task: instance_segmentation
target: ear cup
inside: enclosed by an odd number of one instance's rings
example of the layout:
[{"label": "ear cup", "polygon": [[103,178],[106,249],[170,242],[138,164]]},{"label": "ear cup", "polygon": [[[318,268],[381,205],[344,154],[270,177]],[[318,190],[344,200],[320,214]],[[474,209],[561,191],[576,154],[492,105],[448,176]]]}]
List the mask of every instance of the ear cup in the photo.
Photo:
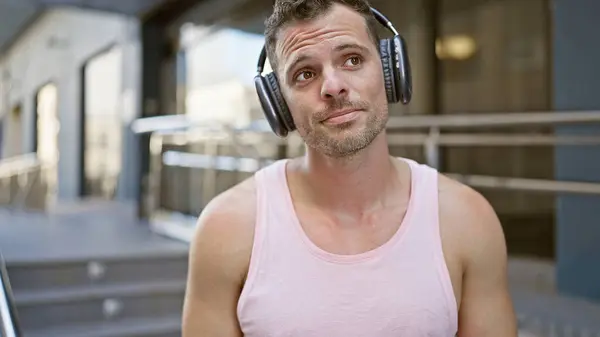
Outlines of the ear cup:
[{"label": "ear cup", "polygon": [[412,84],[411,69],[406,42],[401,36],[397,35],[392,38],[393,61],[394,65],[393,70],[395,87],[397,91],[399,101],[407,105],[410,101],[412,96]]},{"label": "ear cup", "polygon": [[398,102],[398,89],[396,85],[395,73],[393,49],[392,50],[393,41],[389,39],[380,39],[380,54],[383,72],[384,81],[387,98],[389,103],[394,103]]},{"label": "ear cup", "polygon": [[266,118],[270,126],[275,134],[280,137],[287,137],[288,131],[283,122],[279,116],[279,109],[277,101],[278,100],[273,97],[268,80],[264,76],[257,75],[254,79],[255,86],[260,103]]},{"label": "ear cup", "polygon": [[288,107],[282,94],[281,95],[279,84],[276,76],[274,73],[270,73],[265,76],[271,95],[274,100],[276,107],[277,114],[284,125],[288,132],[294,131],[296,127]]}]

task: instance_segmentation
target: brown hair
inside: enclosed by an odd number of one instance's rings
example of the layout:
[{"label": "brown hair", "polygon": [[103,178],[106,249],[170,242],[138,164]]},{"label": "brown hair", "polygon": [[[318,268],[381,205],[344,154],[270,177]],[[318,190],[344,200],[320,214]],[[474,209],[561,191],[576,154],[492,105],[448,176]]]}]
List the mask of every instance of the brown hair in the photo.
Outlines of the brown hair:
[{"label": "brown hair", "polygon": [[308,21],[316,19],[325,14],[329,11],[334,3],[342,4],[351,8],[365,18],[367,30],[371,38],[379,50],[378,44],[379,39],[377,31],[377,22],[371,12],[369,3],[365,0],[275,0],[273,12],[265,21],[265,47],[269,61],[274,72],[277,70],[277,61],[275,52],[277,40],[277,35],[280,29],[291,23],[299,21]]}]

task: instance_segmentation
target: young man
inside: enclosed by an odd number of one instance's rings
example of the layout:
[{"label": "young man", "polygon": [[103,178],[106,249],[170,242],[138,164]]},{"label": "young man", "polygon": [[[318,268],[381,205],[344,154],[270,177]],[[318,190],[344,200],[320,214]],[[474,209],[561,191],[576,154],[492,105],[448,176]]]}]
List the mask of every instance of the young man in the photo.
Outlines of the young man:
[{"label": "young man", "polygon": [[189,277],[184,308],[183,337],[263,337],[272,336],[325,337],[426,337],[516,337],[516,321],[507,287],[507,256],[502,228],[493,210],[480,194],[467,187],[438,174],[435,170],[410,160],[390,157],[385,131],[388,111],[381,61],[367,3],[361,0],[276,0],[274,13],[267,22],[267,52],[299,134],[307,144],[305,157],[280,161],[256,173],[253,178],[243,182],[212,200],[198,220],[198,228],[191,247]]}]

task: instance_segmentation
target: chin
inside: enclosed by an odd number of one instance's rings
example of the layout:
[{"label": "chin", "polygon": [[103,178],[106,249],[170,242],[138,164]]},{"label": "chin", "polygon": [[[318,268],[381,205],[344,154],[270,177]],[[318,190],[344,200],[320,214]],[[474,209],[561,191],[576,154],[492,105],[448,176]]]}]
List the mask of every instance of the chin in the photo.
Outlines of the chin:
[{"label": "chin", "polygon": [[386,119],[382,116],[377,116],[373,115],[368,118],[359,118],[344,122],[335,124],[317,123],[308,128],[299,125],[298,131],[306,144],[320,153],[335,157],[342,157],[353,154],[367,147],[381,132],[385,127]]},{"label": "chin", "polygon": [[372,141],[368,139],[358,137],[360,138],[346,138],[332,141],[320,147],[317,147],[316,150],[320,153],[326,156],[339,159],[352,157],[359,153],[370,145]]},{"label": "chin", "polygon": [[304,139],[307,145],[320,153],[329,157],[340,158],[352,156],[369,146],[377,136],[375,130],[364,127],[360,128],[347,128],[342,130],[338,129],[334,130],[329,129],[318,132],[314,132],[309,136]]},{"label": "chin", "polygon": [[352,139],[363,138],[370,133],[368,129],[364,126],[347,126],[344,128],[337,128],[333,130],[329,130],[328,134],[330,138],[339,141],[351,141]]}]

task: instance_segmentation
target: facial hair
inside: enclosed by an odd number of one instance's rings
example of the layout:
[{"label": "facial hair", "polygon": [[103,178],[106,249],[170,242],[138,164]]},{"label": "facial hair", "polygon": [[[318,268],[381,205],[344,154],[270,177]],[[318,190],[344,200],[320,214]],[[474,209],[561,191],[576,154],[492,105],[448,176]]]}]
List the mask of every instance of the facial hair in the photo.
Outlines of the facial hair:
[{"label": "facial hair", "polygon": [[[371,106],[368,102],[362,101],[350,101],[346,99],[336,99],[324,110],[311,114],[309,113],[305,114],[310,116],[308,120],[297,125],[298,130],[307,146],[327,156],[337,158],[342,158],[352,156],[365,148],[384,130],[388,119],[387,106]],[[326,126],[323,122],[331,112],[343,109],[356,109],[363,110],[359,113],[367,114],[367,119],[365,125],[357,125],[358,121],[351,121],[334,126]]]}]

